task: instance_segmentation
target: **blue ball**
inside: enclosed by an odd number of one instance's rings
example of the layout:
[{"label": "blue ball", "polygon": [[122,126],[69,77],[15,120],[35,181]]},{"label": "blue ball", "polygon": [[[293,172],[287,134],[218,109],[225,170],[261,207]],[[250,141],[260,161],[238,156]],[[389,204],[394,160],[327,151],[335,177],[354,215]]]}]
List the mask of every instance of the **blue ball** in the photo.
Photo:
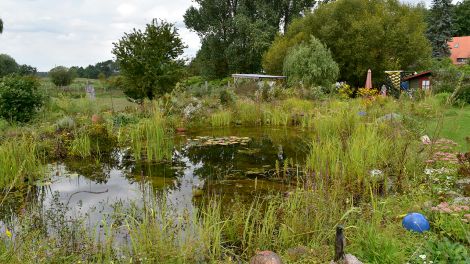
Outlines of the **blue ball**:
[{"label": "blue ball", "polygon": [[430,229],[430,225],[428,220],[427,220],[425,216],[419,213],[409,213],[409,214],[405,216],[402,222],[403,227],[409,230],[417,232],[422,233],[429,230]]}]

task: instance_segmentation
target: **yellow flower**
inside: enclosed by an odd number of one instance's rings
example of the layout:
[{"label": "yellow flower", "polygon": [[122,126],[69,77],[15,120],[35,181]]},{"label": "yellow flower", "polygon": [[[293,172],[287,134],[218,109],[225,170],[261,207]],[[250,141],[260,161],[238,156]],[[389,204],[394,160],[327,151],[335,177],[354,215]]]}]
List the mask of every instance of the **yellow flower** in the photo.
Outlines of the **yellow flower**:
[{"label": "yellow flower", "polygon": [[10,239],[12,237],[12,233],[7,229],[6,228],[5,233]]}]

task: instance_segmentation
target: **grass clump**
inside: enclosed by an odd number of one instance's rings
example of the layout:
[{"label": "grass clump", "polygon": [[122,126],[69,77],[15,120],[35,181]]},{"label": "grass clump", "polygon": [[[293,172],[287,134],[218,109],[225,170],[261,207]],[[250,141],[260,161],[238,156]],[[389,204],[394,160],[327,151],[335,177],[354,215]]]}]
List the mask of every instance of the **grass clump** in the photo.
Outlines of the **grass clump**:
[{"label": "grass clump", "polygon": [[[131,140],[131,146],[135,159],[141,159],[143,158],[149,161],[157,161],[168,160],[172,158],[172,151],[173,149],[171,136],[165,129],[165,121],[163,116],[156,106],[150,118],[143,119],[136,125],[134,125],[130,132]],[[141,157],[143,152],[146,157]]]},{"label": "grass clump", "polygon": [[3,142],[0,146],[0,187],[4,188],[8,186],[15,186],[23,184],[25,181],[32,182],[44,173],[43,168],[37,150],[37,146],[34,140],[23,136],[22,138],[10,139]]},{"label": "grass clump", "polygon": [[223,110],[212,114],[210,118],[212,128],[213,127],[229,127],[231,123],[232,118],[232,114],[231,112],[226,110]]}]

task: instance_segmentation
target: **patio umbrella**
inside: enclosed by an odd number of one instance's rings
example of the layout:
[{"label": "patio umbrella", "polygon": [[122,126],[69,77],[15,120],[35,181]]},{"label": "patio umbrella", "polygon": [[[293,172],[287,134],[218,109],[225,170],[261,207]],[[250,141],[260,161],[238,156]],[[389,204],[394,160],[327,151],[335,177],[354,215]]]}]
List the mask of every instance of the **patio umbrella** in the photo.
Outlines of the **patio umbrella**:
[{"label": "patio umbrella", "polygon": [[370,89],[372,88],[372,73],[370,69],[369,68],[366,81],[365,88]]}]

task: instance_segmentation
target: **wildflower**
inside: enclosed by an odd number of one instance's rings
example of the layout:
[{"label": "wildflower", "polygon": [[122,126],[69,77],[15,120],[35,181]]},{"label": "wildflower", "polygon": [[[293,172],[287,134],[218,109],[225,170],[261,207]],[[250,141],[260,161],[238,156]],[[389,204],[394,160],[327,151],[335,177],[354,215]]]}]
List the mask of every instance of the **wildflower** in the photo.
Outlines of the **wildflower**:
[{"label": "wildflower", "polygon": [[427,259],[426,258],[426,255],[422,254],[424,255],[419,255],[419,257],[423,260]]},{"label": "wildflower", "polygon": [[5,233],[8,238],[12,238],[12,233],[7,229],[6,228]]}]

